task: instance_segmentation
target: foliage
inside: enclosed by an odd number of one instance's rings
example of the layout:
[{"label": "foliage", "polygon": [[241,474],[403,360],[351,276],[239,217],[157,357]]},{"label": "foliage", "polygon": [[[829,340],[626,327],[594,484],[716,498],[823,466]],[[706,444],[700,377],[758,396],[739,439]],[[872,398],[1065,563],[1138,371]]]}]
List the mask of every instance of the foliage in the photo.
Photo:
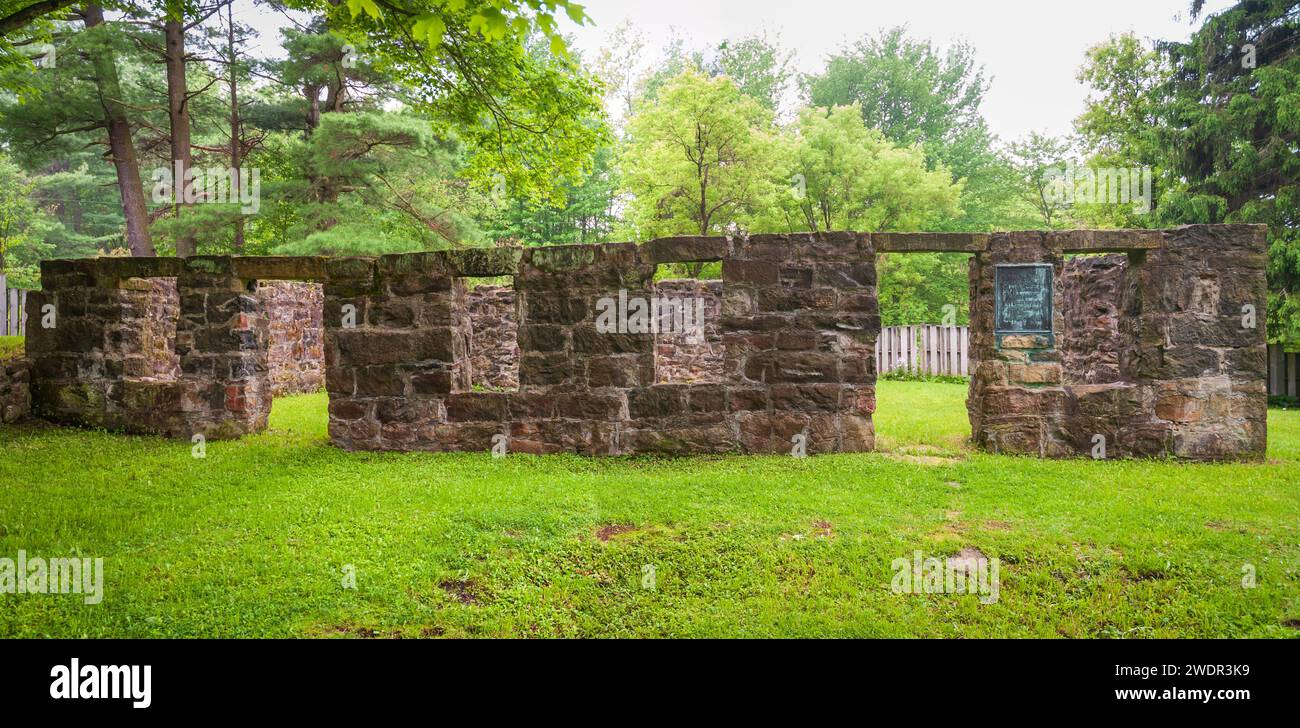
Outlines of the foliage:
[{"label": "foliage", "polygon": [[52,224],[42,210],[34,204],[31,195],[36,183],[25,175],[20,168],[0,154],[0,273],[7,276],[10,287],[33,288],[38,276],[37,267],[40,260],[49,255],[54,247],[44,241],[44,235]]},{"label": "foliage", "polygon": [[961,254],[935,253],[882,253],[877,256],[879,304],[883,326],[911,325],[922,323],[964,325],[968,323],[969,295],[967,278],[968,256]]},{"label": "foliage", "polygon": [[793,51],[781,47],[778,41],[769,39],[766,34],[754,34],[732,41],[723,41],[712,48],[688,50],[681,36],[673,36],[665,51],[665,57],[654,72],[639,80],[640,99],[654,102],[663,86],[690,68],[712,78],[727,77],[737,86],[741,93],[753,99],[775,116],[779,112],[783,99],[794,80]]},{"label": "foliage", "polygon": [[969,377],[954,375],[943,375],[914,372],[905,368],[901,368],[888,371],[879,375],[878,381],[953,384],[969,384]]},{"label": "foliage", "polygon": [[857,105],[867,126],[881,131],[889,141],[906,148],[920,143],[931,168],[942,163],[957,180],[964,180],[963,214],[943,220],[936,230],[988,230],[1024,226],[1029,210],[1018,198],[1015,174],[997,152],[995,139],[978,111],[989,83],[970,46],[961,42],[944,51],[927,42],[909,38],[903,28],[893,28],[844,47],[830,57],[824,72],[804,78],[805,91],[814,106]]},{"label": "foliage", "polygon": [[790,192],[778,198],[782,220],[762,226],[764,230],[785,229],[792,231],[864,230],[875,231],[922,230],[944,218],[958,215],[962,184],[953,182],[948,170],[939,164],[933,171],[927,170],[923,153],[918,147],[900,148],[888,143],[879,131],[867,128],[856,105],[800,111],[787,158],[792,160],[789,168]]},{"label": "foliage", "polygon": [[707,235],[725,234],[745,227],[747,221],[777,193],[771,173],[780,166],[781,150],[771,135],[771,113],[751,98],[743,95],[733,81],[724,77],[710,78],[689,68],[668,82],[653,103],[644,103],[629,123],[630,136],[624,159],[625,183],[632,196],[627,208],[627,219],[637,239],[686,234]]},{"label": "foliage", "polygon": [[521,195],[508,199],[492,198],[491,203],[481,222],[488,238],[499,243],[531,245],[560,244],[578,244],[608,242],[619,220],[615,207],[621,178],[613,146],[605,145],[595,151],[592,171],[576,183],[566,183],[562,189],[564,202],[561,206],[546,202],[537,202]]},{"label": "foliage", "polygon": [[1067,165],[1072,162],[1072,150],[1068,141],[1035,132],[1031,132],[1024,140],[1010,144],[1008,150],[1014,168],[1023,182],[1023,196],[1041,215],[1043,224],[1048,228],[1059,227],[1067,214],[1067,205],[1061,189],[1061,177]]},{"label": "foliage", "polygon": [[458,245],[471,225],[463,212],[482,202],[478,196],[452,177],[462,151],[458,146],[435,138],[424,121],[410,115],[380,112],[326,113],[310,138],[285,144],[278,152],[289,156],[292,169],[301,170],[303,176],[270,181],[269,190],[277,205],[291,206],[293,215],[284,244],[275,248],[281,254],[370,254],[427,250]]},{"label": "foliage", "polygon": [[24,337],[18,336],[0,336],[0,361],[20,357],[24,354]]},{"label": "foliage", "polygon": [[[576,65],[557,29],[554,13],[559,10],[581,25],[587,18],[581,6],[567,0],[355,0],[335,5],[326,0],[289,0],[288,5],[324,15],[330,29],[362,47],[376,71],[404,88],[404,102],[433,122],[436,134],[455,135],[479,153],[469,157],[467,173],[488,190],[498,175],[519,192],[559,203],[558,183],[576,178],[590,166],[590,155],[607,133],[604,126],[587,123],[601,114],[599,82]],[[540,36],[542,48],[533,41]]]},{"label": "foliage", "polygon": [[[1157,204],[1155,225],[1230,222],[1263,223],[1269,225],[1269,339],[1300,347],[1300,223],[1295,219],[1300,202],[1300,62],[1300,3],[1289,0],[1240,2],[1208,18],[1187,42],[1160,42],[1150,49],[1131,36],[1118,36],[1090,51],[1080,77],[1097,91],[1078,123],[1080,133],[1100,158],[1150,166],[1154,169]],[[1202,3],[1193,2],[1193,17],[1202,13]]]}]

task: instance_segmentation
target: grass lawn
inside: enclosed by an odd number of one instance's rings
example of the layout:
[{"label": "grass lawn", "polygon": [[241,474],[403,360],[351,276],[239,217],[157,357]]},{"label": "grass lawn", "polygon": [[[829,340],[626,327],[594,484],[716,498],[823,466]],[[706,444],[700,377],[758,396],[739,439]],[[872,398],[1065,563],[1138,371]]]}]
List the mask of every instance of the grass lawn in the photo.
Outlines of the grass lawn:
[{"label": "grass lawn", "polygon": [[21,354],[24,346],[24,337],[14,336],[0,336],[0,361],[2,361]]},{"label": "grass lawn", "polygon": [[[0,636],[897,636],[1300,637],[1300,411],[1270,411],[1270,460],[1263,464],[1191,465],[1160,461],[1048,461],[981,454],[968,449],[963,385],[881,381],[877,422],[883,452],[863,455],[657,459],[345,453],[325,444],[324,394],[277,400],[269,432],[234,442],[209,443],[205,459],[194,459],[189,443],[34,425],[0,428],[0,555],[104,557],[104,602],[86,606],[79,595],[0,595]],[[893,594],[891,561],[914,553],[945,557],[969,546],[1001,560],[999,600],[982,605],[974,595]],[[656,589],[642,588],[642,568],[654,565]],[[1243,567],[1254,567],[1256,588],[1242,588]],[[342,587],[350,564],[357,588]]]}]

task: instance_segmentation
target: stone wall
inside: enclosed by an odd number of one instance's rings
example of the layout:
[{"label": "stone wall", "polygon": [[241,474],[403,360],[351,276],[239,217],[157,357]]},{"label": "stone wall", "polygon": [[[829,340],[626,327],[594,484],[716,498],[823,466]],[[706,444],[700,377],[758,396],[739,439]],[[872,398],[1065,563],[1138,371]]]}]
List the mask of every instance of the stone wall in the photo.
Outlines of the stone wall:
[{"label": "stone wall", "polygon": [[278,280],[259,282],[257,292],[269,320],[268,377],[272,396],[317,392],[325,387],[322,317],[324,298],[322,286],[317,283]]},{"label": "stone wall", "polygon": [[[656,383],[697,383],[721,381],[723,358],[720,325],[722,280],[661,280],[654,284],[655,295],[662,301],[674,304],[699,300],[702,304],[702,336],[664,326],[655,335],[655,361]],[[468,289],[467,302],[471,323],[469,364],[474,388],[512,390],[519,388],[518,371],[519,354],[516,300],[513,286],[480,285]],[[276,358],[272,355],[273,372]]]},{"label": "stone wall", "polygon": [[[576,452],[588,454],[732,452],[787,453],[802,434],[809,453],[871,449],[874,378],[870,353],[880,323],[874,297],[874,255],[867,234],[840,233],[820,235],[669,239],[644,245],[558,246],[520,250],[508,269],[514,273],[520,354],[518,391],[472,391],[472,336],[459,313],[471,304],[461,276],[472,275],[452,253],[383,257],[368,271],[360,267],[353,278],[326,283],[326,346],[331,402],[331,436],[335,443],[349,449],[487,450],[497,438],[515,452]],[[635,311],[659,294],[652,282],[657,263],[723,259],[723,283],[729,298],[719,306],[718,332],[726,347],[715,383],[656,383],[655,336],[647,315],[638,321]],[[366,313],[354,329],[337,323],[344,304]]]},{"label": "stone wall", "polygon": [[472,386],[487,389],[513,390],[519,387],[518,371],[519,351],[515,292],[512,286],[479,285],[469,289],[466,300],[470,318],[469,362]]},{"label": "stone wall", "polygon": [[[1153,455],[1211,459],[1263,456],[1265,440],[1265,230],[1259,226],[1194,226],[1165,231],[1090,231],[965,234],[842,233],[668,238],[645,243],[463,250],[364,258],[151,258],[45,262],[42,287],[29,311],[54,302],[59,325],[47,331],[28,321],[33,410],[53,420],[174,436],[232,437],[264,428],[271,401],[272,300],[258,282],[289,279],[323,283],[323,351],[332,443],[355,450],[486,450],[502,443],[512,452],[601,454],[851,452],[874,448],[875,379],[873,346],[880,329],[875,266],[876,252],[962,252],[974,255],[970,276],[973,374],[968,405],[974,443],[989,450],[1052,457],[1090,454],[1101,437],[1110,456]],[[656,302],[683,285],[722,290],[715,324],[722,351],[716,381],[667,382],[689,357],[655,357],[659,345],[683,349],[649,324]],[[1037,335],[999,332],[994,329],[995,269],[1002,263],[1047,263],[1052,273],[1050,328]],[[466,278],[514,276],[519,389],[482,391],[498,362],[475,362],[509,346],[505,315],[476,331],[474,300],[488,298],[499,312],[510,309],[507,294],[468,291]],[[147,279],[174,278],[179,309],[174,350],[180,373],[169,380],[150,361],[149,321],[157,290]],[[722,283],[652,284],[658,264],[722,261]],[[1066,253],[1125,252],[1128,260],[1083,258],[1066,262]]]},{"label": "stone wall", "polygon": [[[42,287],[29,309],[26,349],[32,360],[32,412],[55,421],[187,438],[198,433],[210,438],[233,437],[264,429],[272,400],[266,382],[267,321],[259,298],[254,293],[255,284],[235,275],[233,259],[196,257],[188,259],[155,259],[142,263],[132,259],[95,259],[71,261],[47,261],[42,264]],[[144,279],[175,278],[178,306],[174,349],[179,371],[173,376],[160,376],[169,357],[158,354],[167,324],[154,319],[166,306],[168,284]],[[47,303],[55,305],[56,324],[44,329],[35,315]]]},{"label": "stone wall", "polygon": [[1062,354],[1062,377],[1065,384],[1101,384],[1121,381],[1119,361],[1123,347],[1120,322],[1127,294],[1127,256],[1121,253],[1099,256],[1075,257],[1065,261],[1060,279],[1063,320],[1063,333],[1059,344]]},{"label": "stone wall", "polygon": [[19,421],[28,415],[31,409],[31,401],[29,385],[30,377],[30,362],[22,357],[6,360],[0,360],[0,424],[7,424]]},{"label": "stone wall", "polygon": [[[1161,236],[1158,244],[1133,251],[1125,264],[1114,258],[1064,263],[1061,251],[1078,243],[1066,233],[994,233],[986,253],[977,254],[971,269],[972,355],[977,361],[968,401],[974,443],[989,450],[1049,457],[1105,453],[1105,457],[1172,456],[1195,459],[1262,458],[1266,448],[1265,342],[1264,315],[1267,300],[1265,231],[1261,226],[1190,226],[1149,234]],[[1064,340],[1060,349],[1041,336],[996,336],[993,326],[993,279],[997,263],[1050,262],[1056,269],[1054,334]],[[1111,296],[1112,307],[1082,296]]]},{"label": "stone wall", "polygon": [[139,287],[131,294],[133,298],[129,305],[143,312],[142,316],[135,319],[141,327],[140,349],[149,371],[141,376],[167,381],[178,379],[180,369],[180,360],[175,348],[175,342],[180,306],[175,277],[138,279],[134,283]]},{"label": "stone wall", "polygon": [[[655,339],[656,383],[702,383],[723,381],[723,348],[720,324],[721,314],[722,280],[672,279],[655,282],[655,293],[669,311],[684,310],[691,312],[684,315],[688,327],[696,325],[686,331],[680,326],[661,325]],[[702,320],[694,323],[695,317]]]}]

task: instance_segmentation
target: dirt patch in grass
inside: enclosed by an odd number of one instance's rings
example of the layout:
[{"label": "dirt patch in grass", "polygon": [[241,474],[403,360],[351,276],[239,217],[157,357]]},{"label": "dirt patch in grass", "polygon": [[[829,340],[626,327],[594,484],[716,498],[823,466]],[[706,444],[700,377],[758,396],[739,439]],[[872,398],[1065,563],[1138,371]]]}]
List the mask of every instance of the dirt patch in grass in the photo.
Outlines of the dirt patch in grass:
[{"label": "dirt patch in grass", "polygon": [[955,464],[961,461],[955,458],[943,457],[928,455],[915,455],[904,453],[880,453],[886,458],[900,462],[918,465],[931,466],[939,466]]},{"label": "dirt patch in grass", "polygon": [[364,639],[402,639],[402,634],[397,631],[382,632],[373,628],[354,624],[341,624],[326,627],[322,627],[317,630],[319,636],[328,637],[348,637]]},{"label": "dirt patch in grass", "polygon": [[970,546],[965,546],[958,553],[948,558],[948,567],[956,573],[969,575],[977,573],[981,563],[988,563],[988,557],[977,548]]},{"label": "dirt patch in grass", "polygon": [[830,522],[823,520],[813,521],[813,528],[812,535],[815,537],[829,538],[833,536],[833,528]]},{"label": "dirt patch in grass", "polygon": [[606,542],[614,537],[637,530],[634,526],[623,524],[609,524],[602,527],[596,531],[596,536],[601,542]]},{"label": "dirt patch in grass", "polygon": [[960,463],[964,458],[951,456],[948,451],[931,445],[921,444],[901,446],[892,451],[880,453],[886,457],[896,461],[929,466],[938,466]]},{"label": "dirt patch in grass", "polygon": [[1008,531],[1012,530],[1012,525],[1006,521],[994,520],[988,520],[983,523],[983,527],[985,530],[998,531]]},{"label": "dirt patch in grass", "polygon": [[1300,630],[1300,618],[1291,618],[1283,621],[1282,625],[1289,628],[1294,629]]},{"label": "dirt patch in grass", "polygon": [[479,599],[476,593],[476,588],[472,580],[444,580],[438,584],[442,589],[462,604],[467,605],[475,605],[479,603]]}]

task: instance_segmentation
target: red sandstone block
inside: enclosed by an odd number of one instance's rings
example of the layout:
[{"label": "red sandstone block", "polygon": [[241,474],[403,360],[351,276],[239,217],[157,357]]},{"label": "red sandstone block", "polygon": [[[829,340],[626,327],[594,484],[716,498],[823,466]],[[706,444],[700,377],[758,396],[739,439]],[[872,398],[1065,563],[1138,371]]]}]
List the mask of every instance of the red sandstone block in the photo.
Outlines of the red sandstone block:
[{"label": "red sandstone block", "polygon": [[779,280],[779,265],[772,261],[727,259],[723,261],[722,272],[724,283],[733,283],[757,285],[776,285]]}]

